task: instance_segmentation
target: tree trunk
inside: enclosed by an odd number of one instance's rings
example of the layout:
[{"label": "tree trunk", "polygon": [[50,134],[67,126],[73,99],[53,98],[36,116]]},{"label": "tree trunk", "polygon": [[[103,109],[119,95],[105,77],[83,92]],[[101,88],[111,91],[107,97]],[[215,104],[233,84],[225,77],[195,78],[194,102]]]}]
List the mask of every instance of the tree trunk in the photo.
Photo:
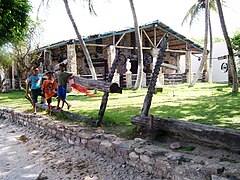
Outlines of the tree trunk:
[{"label": "tree trunk", "polygon": [[238,93],[238,79],[237,75],[236,64],[234,59],[234,55],[230,40],[228,35],[227,28],[225,24],[225,22],[222,8],[220,0],[216,0],[217,5],[218,9],[219,17],[223,33],[227,46],[229,55],[230,71],[231,69],[233,79],[232,86],[232,92],[234,93]]},{"label": "tree trunk", "polygon": [[[104,116],[107,104],[109,95],[109,92],[104,92],[104,96],[103,94],[102,99],[99,112],[98,115],[98,121],[97,119],[96,124],[98,127],[101,123],[103,119],[103,115]],[[114,76],[115,70],[117,67],[118,61],[118,57],[116,56],[112,64],[112,68],[111,66],[110,71],[108,75],[108,79],[107,81],[108,83],[112,82],[112,80]]]},{"label": "tree trunk", "polygon": [[136,90],[140,88],[141,88],[143,75],[143,61],[142,44],[142,40],[140,34],[140,30],[138,24],[138,22],[135,9],[134,5],[133,0],[129,0],[133,16],[135,32],[136,43],[137,47],[138,66],[137,79],[136,81],[133,89]]},{"label": "tree trunk", "polygon": [[210,45],[210,54],[209,61],[208,76],[208,82],[211,83],[212,83],[213,71],[213,64],[212,60],[213,44],[212,29],[211,22],[211,18],[209,13],[209,23],[208,21],[209,25],[209,29]]},{"label": "tree trunk", "polygon": [[122,89],[119,87],[117,83],[113,83],[109,82],[96,80],[83,78],[77,75],[74,76],[74,81],[76,85],[83,87],[90,90],[94,89],[100,91],[104,92],[117,93],[122,93]]},{"label": "tree trunk", "polygon": [[75,31],[79,41],[84,53],[86,59],[90,70],[91,72],[92,78],[95,80],[97,80],[97,78],[95,70],[89,53],[85,43],[80,34],[77,27],[75,22],[71,13],[71,11],[68,4],[68,0],[63,0],[64,4],[65,4],[66,10]]},{"label": "tree trunk", "polygon": [[205,64],[207,60],[208,50],[207,51],[208,38],[208,28],[209,14],[210,10],[209,9],[209,0],[205,0],[205,33],[204,44],[203,57],[198,69],[197,73],[193,80],[190,84],[189,87],[193,87],[196,83],[200,76],[204,66],[204,62]]},{"label": "tree trunk", "polygon": [[148,88],[147,95],[145,97],[141,115],[144,116],[148,116],[149,110],[151,105],[152,97],[155,91],[155,87],[158,76],[159,75],[160,67],[163,61],[166,47],[167,47],[167,41],[168,39],[166,35],[164,35],[162,41],[160,45],[160,48],[158,52],[158,56],[157,59],[152,76],[149,87]]}]

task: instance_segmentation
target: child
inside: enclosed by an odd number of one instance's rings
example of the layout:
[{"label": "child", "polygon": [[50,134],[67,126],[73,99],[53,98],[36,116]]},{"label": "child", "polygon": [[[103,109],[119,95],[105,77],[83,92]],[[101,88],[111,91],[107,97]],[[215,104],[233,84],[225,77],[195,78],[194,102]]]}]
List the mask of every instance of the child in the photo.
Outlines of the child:
[{"label": "child", "polygon": [[47,79],[43,82],[42,86],[43,94],[44,94],[46,99],[47,99],[48,109],[50,115],[51,115],[52,109],[51,102],[52,104],[52,97],[56,97],[57,95],[55,89],[57,89],[57,87],[58,87],[56,82],[52,77],[53,72],[49,71],[45,74],[47,75]]},{"label": "child", "polygon": [[62,62],[59,66],[60,72],[58,75],[58,92],[57,90],[58,97],[58,101],[57,108],[60,109],[62,109],[59,106],[60,105],[60,101],[62,101],[62,107],[63,109],[64,103],[66,103],[69,110],[71,106],[68,102],[67,104],[66,97],[67,87],[67,83],[68,77],[69,79],[72,75],[72,73],[66,72],[65,73],[65,69],[66,65],[63,63]]},{"label": "child", "polygon": [[43,76],[43,74],[39,74],[39,70],[38,67],[35,67],[32,69],[33,73],[27,80],[26,95],[26,97],[30,97],[28,95],[29,92],[28,92],[30,84],[31,84],[31,95],[33,103],[32,105],[33,105],[34,114],[36,114],[36,104],[38,101],[38,96],[43,96],[42,93],[41,88],[41,84]]}]

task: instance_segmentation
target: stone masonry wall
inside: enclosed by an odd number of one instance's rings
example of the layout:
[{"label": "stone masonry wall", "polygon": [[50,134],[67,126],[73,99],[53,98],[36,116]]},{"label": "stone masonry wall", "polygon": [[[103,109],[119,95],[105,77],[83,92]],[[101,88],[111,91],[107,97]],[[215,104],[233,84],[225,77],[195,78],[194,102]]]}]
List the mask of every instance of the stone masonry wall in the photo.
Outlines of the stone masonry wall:
[{"label": "stone masonry wall", "polygon": [[60,140],[65,141],[72,145],[83,147],[95,152],[109,156],[112,159],[121,163],[126,163],[146,172],[153,174],[161,179],[212,179],[216,180],[233,179],[240,179],[240,163],[238,162],[217,161],[213,158],[199,157],[186,153],[176,152],[168,148],[163,148],[143,139],[139,138],[132,140],[128,140],[120,138],[115,135],[106,133],[102,129],[83,127],[80,125],[72,125],[68,123],[58,121],[54,121],[50,118],[46,116],[34,115],[16,111],[11,109],[0,108],[0,117],[11,121],[19,125],[23,125],[29,128],[39,129],[48,134]]}]

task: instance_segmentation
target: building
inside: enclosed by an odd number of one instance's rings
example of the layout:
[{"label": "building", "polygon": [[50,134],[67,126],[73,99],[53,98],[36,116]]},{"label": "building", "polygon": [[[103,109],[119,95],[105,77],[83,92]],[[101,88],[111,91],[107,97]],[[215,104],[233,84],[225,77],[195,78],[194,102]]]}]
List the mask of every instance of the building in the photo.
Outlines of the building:
[{"label": "building", "polygon": [[[165,57],[160,72],[163,78],[162,83],[166,84],[171,83],[190,82],[192,78],[191,71],[192,71],[191,54],[202,54],[203,48],[199,45],[178,33],[163,23],[157,20],[153,22],[140,26],[140,32],[142,37],[142,41],[144,58],[144,70],[145,74],[144,79],[144,85],[148,85],[148,78],[151,74],[153,61],[155,57],[153,57],[151,52],[158,47],[162,38],[166,33],[168,36],[168,42]],[[136,78],[137,70],[137,53],[135,39],[135,32],[134,28],[127,28],[127,29],[92,35],[84,38],[87,47],[89,52],[98,77],[100,79],[106,80],[112,62],[116,55],[121,52],[125,57],[125,61],[123,61],[120,69],[117,73],[119,76],[119,83],[122,87],[126,86],[125,71],[126,73],[127,58],[131,64],[132,84]],[[59,63],[67,60],[67,70],[85,77],[92,77],[85,59],[83,51],[78,40],[76,39],[72,39],[70,40],[62,41],[45,46],[31,52],[32,53],[39,53],[41,57],[35,64],[41,66],[43,71],[53,67]],[[180,73],[180,58],[184,56],[185,62],[185,71]]]}]

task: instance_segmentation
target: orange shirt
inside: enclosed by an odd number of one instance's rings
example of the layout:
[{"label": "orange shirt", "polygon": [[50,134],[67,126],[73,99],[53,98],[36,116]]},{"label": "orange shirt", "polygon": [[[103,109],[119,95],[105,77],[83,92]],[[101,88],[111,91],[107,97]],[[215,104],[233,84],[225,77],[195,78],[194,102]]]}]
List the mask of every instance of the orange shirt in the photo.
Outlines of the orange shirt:
[{"label": "orange shirt", "polygon": [[45,94],[45,98],[48,99],[52,97],[53,97],[56,92],[55,89],[57,89],[58,86],[56,82],[52,79],[53,80],[45,80],[42,85],[42,89],[43,89]]}]

